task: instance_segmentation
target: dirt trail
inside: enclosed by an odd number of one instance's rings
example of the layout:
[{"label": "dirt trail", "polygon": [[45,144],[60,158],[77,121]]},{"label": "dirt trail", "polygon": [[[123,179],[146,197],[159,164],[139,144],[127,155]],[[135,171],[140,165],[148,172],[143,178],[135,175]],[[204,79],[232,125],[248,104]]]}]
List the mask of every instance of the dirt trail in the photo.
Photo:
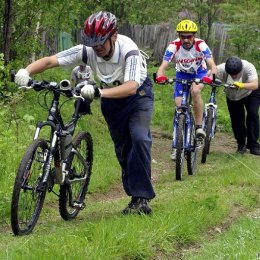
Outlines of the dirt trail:
[{"label": "dirt trail", "polygon": [[[152,131],[153,140],[152,153],[152,179],[153,183],[157,182],[161,175],[172,170],[173,166],[173,162],[170,159],[171,135],[156,129]],[[234,138],[226,133],[217,132],[214,139],[212,140],[211,147],[211,151],[218,152],[229,153],[233,153],[236,148],[236,144]],[[113,184],[110,189],[107,193],[103,194],[97,193],[99,194],[91,194],[90,200],[99,201],[107,200],[109,201],[120,198],[126,196],[122,187],[121,181],[120,183]],[[197,159],[200,160],[200,157]]]}]

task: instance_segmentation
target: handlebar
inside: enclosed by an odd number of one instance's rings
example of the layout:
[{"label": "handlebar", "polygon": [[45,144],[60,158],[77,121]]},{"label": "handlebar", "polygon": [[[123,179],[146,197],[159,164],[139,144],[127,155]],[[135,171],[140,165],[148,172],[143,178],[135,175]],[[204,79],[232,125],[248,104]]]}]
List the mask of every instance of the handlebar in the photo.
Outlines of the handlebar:
[{"label": "handlebar", "polygon": [[[33,89],[36,91],[48,90],[53,92],[65,94],[64,95],[69,98],[73,97],[76,99],[80,99],[85,100],[85,99],[81,94],[81,88],[85,85],[83,84],[75,86],[77,87],[72,88],[69,80],[65,79],[59,82],[60,83],[54,82],[49,82],[45,80],[41,81],[37,81],[32,79],[30,79],[27,86],[20,86],[19,89]],[[95,85],[95,82],[90,82],[87,84],[91,85]]]},{"label": "handlebar", "polygon": [[183,84],[192,84],[193,82],[197,84],[203,84],[208,85],[212,87],[217,87],[232,88],[236,88],[234,85],[226,83],[223,83],[220,79],[216,79],[215,76],[215,74],[213,74],[213,81],[211,78],[207,77],[205,77],[201,79],[197,78],[191,79],[179,79],[173,78],[169,79],[162,83],[157,83],[156,80],[156,73],[153,74],[154,82],[161,85],[171,84],[175,82],[177,82]]},{"label": "handlebar", "polygon": [[[85,99],[81,94],[81,89],[84,85],[79,86],[77,85],[76,87],[72,88],[69,80],[65,79],[60,81],[59,83],[55,82],[50,82],[45,80],[41,81],[33,80],[35,79],[30,79],[27,85],[28,86],[20,86],[17,88],[22,89],[33,89],[36,91],[49,90],[49,91],[61,93],[68,97],[68,98],[73,97],[76,99],[80,99],[85,100]],[[13,83],[15,80],[15,72],[14,70],[10,70],[11,80]],[[96,85],[95,81],[88,81],[88,83],[86,81],[86,85],[87,84],[95,86]]]},{"label": "handlebar", "polygon": [[41,81],[30,79],[27,86],[20,86],[17,88],[22,89],[33,89],[36,91],[48,90],[54,92],[62,93],[69,97],[75,96],[77,98],[79,95],[75,93],[74,89],[72,89],[70,85],[70,81],[65,79],[59,82],[60,83],[54,82],[50,82],[45,80]]},{"label": "handlebar", "polygon": [[[232,84],[230,84],[222,82],[220,79],[216,79],[214,74],[213,76],[213,80],[210,79],[211,78],[205,77],[207,78],[202,78],[201,83],[207,85],[211,86],[213,88],[221,87],[228,88],[237,88]],[[209,79],[209,82],[208,80]]]}]

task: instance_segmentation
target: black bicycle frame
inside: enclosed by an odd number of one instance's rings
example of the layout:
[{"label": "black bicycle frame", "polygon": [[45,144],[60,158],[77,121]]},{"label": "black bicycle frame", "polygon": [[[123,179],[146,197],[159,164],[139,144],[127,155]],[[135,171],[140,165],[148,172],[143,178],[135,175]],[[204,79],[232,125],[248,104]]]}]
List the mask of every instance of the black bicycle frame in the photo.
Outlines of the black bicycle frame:
[{"label": "black bicycle frame", "polygon": [[[54,167],[61,167],[60,163],[62,160],[61,152],[59,147],[61,147],[62,137],[66,137],[68,135],[73,135],[75,130],[76,125],[79,118],[79,109],[81,100],[76,100],[75,109],[73,114],[69,123],[65,125],[61,116],[59,106],[60,93],[56,91],[53,91],[53,98],[51,106],[47,119],[47,121],[42,121],[37,123],[35,132],[34,136],[34,140],[38,139],[41,129],[46,126],[50,126],[51,130],[50,142],[50,152],[46,155],[47,157],[45,161],[44,167],[44,172],[43,176],[42,185],[44,185],[47,183],[49,175],[51,168],[51,162],[54,157]],[[81,161],[85,164],[84,159],[78,154],[76,150],[73,149],[75,154],[78,156]],[[57,144],[58,141],[58,146]]]}]

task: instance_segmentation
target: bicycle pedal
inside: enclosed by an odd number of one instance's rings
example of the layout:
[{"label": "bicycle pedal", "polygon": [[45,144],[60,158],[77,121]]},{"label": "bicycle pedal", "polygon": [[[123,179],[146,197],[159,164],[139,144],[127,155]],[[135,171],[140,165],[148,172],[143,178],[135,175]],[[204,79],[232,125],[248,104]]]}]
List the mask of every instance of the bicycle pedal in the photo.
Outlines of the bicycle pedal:
[{"label": "bicycle pedal", "polygon": [[76,209],[83,210],[85,207],[86,206],[85,203],[82,203],[74,202],[72,207]]}]

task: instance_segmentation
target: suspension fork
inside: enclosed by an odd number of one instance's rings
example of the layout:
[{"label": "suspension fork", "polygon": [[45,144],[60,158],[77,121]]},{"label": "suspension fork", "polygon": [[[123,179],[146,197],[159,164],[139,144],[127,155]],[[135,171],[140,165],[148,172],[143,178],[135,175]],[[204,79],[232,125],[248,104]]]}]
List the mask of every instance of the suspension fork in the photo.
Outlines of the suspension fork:
[{"label": "suspension fork", "polygon": [[44,166],[44,172],[43,176],[42,185],[46,186],[48,179],[51,169],[51,163],[53,159],[56,149],[56,145],[58,140],[57,133],[58,132],[54,131],[52,140],[51,141],[50,147],[46,156],[46,158]]}]

